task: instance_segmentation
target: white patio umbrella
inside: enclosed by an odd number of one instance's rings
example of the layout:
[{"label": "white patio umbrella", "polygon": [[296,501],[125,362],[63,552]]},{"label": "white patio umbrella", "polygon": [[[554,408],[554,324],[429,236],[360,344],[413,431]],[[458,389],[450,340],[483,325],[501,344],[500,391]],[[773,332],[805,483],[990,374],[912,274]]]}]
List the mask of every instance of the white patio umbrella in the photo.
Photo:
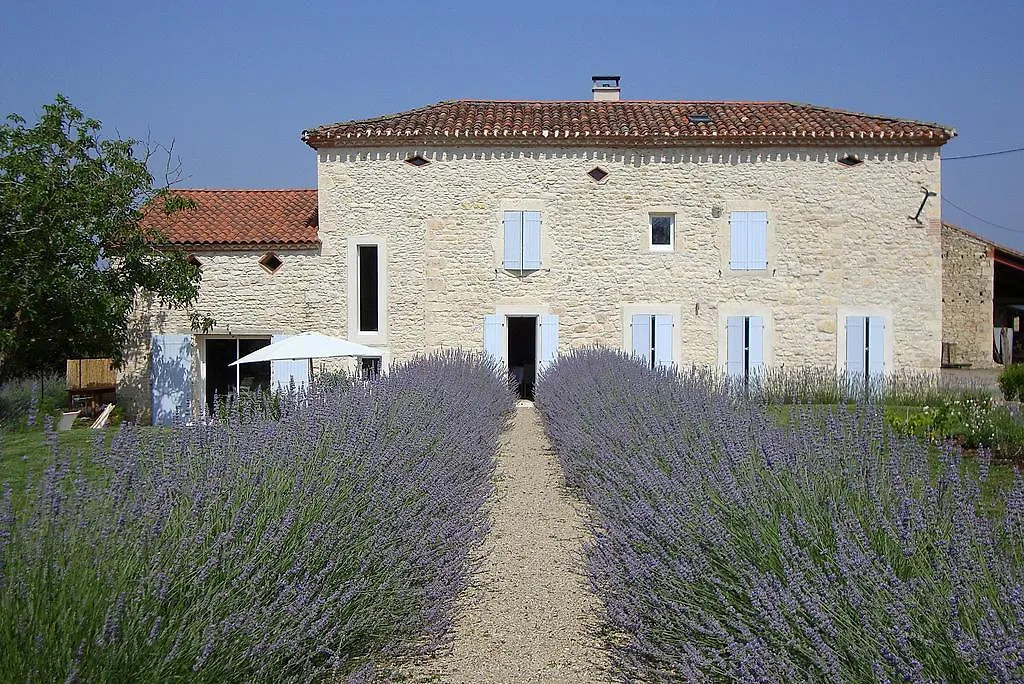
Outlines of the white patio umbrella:
[{"label": "white patio umbrella", "polygon": [[318,358],[361,357],[365,356],[378,357],[382,354],[380,350],[349,341],[343,338],[330,336],[314,332],[308,332],[292,336],[262,348],[239,359],[228,365],[233,366],[241,364],[265,361],[309,359],[312,368],[312,360]]}]

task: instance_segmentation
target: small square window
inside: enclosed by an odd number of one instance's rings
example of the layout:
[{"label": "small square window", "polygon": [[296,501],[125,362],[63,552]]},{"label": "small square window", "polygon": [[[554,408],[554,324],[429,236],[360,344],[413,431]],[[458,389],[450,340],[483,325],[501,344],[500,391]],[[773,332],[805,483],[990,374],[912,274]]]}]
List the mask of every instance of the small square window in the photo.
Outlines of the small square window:
[{"label": "small square window", "polygon": [[259,260],[259,264],[269,273],[274,273],[280,269],[283,264],[282,260],[273,253],[267,253]]},{"label": "small square window", "polygon": [[650,246],[652,250],[665,251],[672,251],[674,242],[674,214],[650,214]]},{"label": "small square window", "polygon": [[589,171],[588,174],[594,181],[599,183],[605,179],[609,175],[606,171],[599,167],[595,167]]}]

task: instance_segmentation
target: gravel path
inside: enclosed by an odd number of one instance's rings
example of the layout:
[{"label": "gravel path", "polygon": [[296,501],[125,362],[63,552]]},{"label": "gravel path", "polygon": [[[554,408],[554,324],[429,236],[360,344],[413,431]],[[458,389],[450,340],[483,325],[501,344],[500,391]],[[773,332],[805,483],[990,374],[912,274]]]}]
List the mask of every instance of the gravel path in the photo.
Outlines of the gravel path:
[{"label": "gravel path", "polygon": [[563,476],[531,403],[520,402],[512,428],[504,433],[496,470],[496,495],[492,503],[493,528],[482,545],[487,560],[462,599],[464,609],[456,620],[452,648],[414,666],[410,679],[422,681],[491,683],[548,682],[608,682],[609,661],[597,635],[599,599],[587,589],[582,562],[582,545],[585,538],[582,504],[565,490]]}]

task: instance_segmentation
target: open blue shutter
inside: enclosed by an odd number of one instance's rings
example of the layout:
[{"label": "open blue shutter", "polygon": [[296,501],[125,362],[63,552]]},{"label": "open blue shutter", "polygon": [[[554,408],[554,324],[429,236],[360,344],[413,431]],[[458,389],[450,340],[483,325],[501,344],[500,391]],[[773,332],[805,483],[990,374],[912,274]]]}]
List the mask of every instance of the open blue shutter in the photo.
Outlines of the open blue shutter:
[{"label": "open blue shutter", "polygon": [[727,359],[726,372],[728,377],[744,377],[744,316],[728,316],[727,321],[726,341],[727,349]]},{"label": "open blue shutter", "polygon": [[523,270],[523,227],[522,223],[523,217],[522,212],[506,211],[504,215],[504,234],[503,267],[509,270]]},{"label": "open blue shutter", "polygon": [[176,414],[187,420],[191,418],[192,372],[192,354],[191,335],[183,334],[156,334],[152,336],[151,351],[152,413],[154,425],[170,425]]},{"label": "open blue shutter", "polygon": [[651,360],[651,316],[646,314],[632,315],[631,323],[632,333],[632,354],[641,358],[650,366]]},{"label": "open blue shutter", "polygon": [[866,370],[865,365],[865,318],[861,316],[847,316],[846,321],[846,373],[848,377],[863,376]]},{"label": "open blue shutter", "polygon": [[871,376],[879,376],[884,374],[884,322],[881,317],[873,316],[868,319],[868,333],[867,337],[868,361],[868,371]]},{"label": "open blue shutter", "polygon": [[540,367],[542,373],[554,360],[557,353],[558,341],[558,316],[554,315],[544,315],[540,317],[541,334]]},{"label": "open blue shutter", "polygon": [[502,361],[502,342],[501,335],[502,317],[499,315],[489,315],[484,317],[484,353],[492,357],[498,361]]},{"label": "open blue shutter", "polygon": [[673,319],[671,315],[663,315],[659,314],[654,316],[654,328],[655,332],[654,339],[655,343],[654,348],[654,365],[666,367],[672,365],[673,361]]},{"label": "open blue shutter", "polygon": [[748,372],[751,377],[759,375],[762,371],[764,362],[763,357],[763,343],[764,327],[763,318],[759,316],[751,316],[748,320]]},{"label": "open blue shutter", "polygon": [[749,212],[747,225],[748,233],[748,269],[767,269],[767,233],[768,217],[767,212]]},{"label": "open blue shutter", "polygon": [[523,270],[536,270],[541,268],[541,212],[523,212],[523,230],[522,234],[523,246]]},{"label": "open blue shutter", "polygon": [[749,261],[748,250],[749,246],[747,212],[731,212],[730,217],[730,268],[738,270],[744,270],[749,268]]},{"label": "open blue shutter", "polygon": [[[309,366],[309,359],[296,359],[294,360],[283,360],[271,361],[271,388],[285,391],[289,388],[293,379],[297,388],[307,385],[310,381]],[[273,335],[272,344],[288,338],[288,335]],[[245,368],[247,364],[242,364],[240,373],[245,376]]]}]

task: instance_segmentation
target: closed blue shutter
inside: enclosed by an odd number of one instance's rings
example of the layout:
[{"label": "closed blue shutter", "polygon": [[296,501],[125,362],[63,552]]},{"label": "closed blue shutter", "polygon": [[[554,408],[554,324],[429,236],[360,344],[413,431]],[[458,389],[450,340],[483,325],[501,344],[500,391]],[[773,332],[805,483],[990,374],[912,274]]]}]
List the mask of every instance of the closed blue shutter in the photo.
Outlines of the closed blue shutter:
[{"label": "closed blue shutter", "polygon": [[640,314],[638,315],[633,315],[631,320],[632,334],[632,354],[641,358],[649,365],[652,363],[651,350],[651,315]]},{"label": "closed blue shutter", "polygon": [[523,212],[505,211],[504,216],[504,234],[503,267],[509,270],[523,270],[523,245],[522,241],[523,235]]},{"label": "closed blue shutter", "polygon": [[654,315],[654,328],[655,332],[654,339],[654,365],[666,367],[672,365],[673,361],[673,319],[671,315]]},{"label": "closed blue shutter", "polygon": [[871,376],[880,376],[884,374],[884,322],[881,317],[873,316],[868,318],[867,352],[868,362],[868,371]]},{"label": "closed blue shutter", "polygon": [[191,335],[183,334],[157,334],[152,336],[151,351],[152,412],[153,425],[170,425],[176,414],[187,420],[191,418],[192,372],[192,356]]},{"label": "closed blue shutter", "polygon": [[726,373],[728,377],[744,377],[744,316],[728,316],[727,321],[726,341],[727,349],[727,358]]},{"label": "closed blue shutter", "polygon": [[523,213],[523,230],[522,234],[523,246],[523,270],[536,270],[541,268],[541,213],[529,211]]},{"label": "closed blue shutter", "polygon": [[541,338],[540,371],[543,372],[554,360],[557,353],[558,341],[558,316],[554,315],[544,315],[540,317],[541,333]]},{"label": "closed blue shutter", "polygon": [[759,316],[752,316],[748,318],[748,373],[750,377],[758,376],[762,371],[764,362],[763,357],[763,341],[764,329],[763,318]]},{"label": "closed blue shutter", "polygon": [[730,268],[737,270],[745,270],[749,268],[749,258],[748,251],[749,245],[747,212],[731,212],[730,217]]},{"label": "closed blue shutter", "polygon": [[848,377],[863,376],[866,370],[865,363],[865,350],[866,346],[865,331],[865,318],[861,316],[847,316],[846,321],[846,373]]},{"label": "closed blue shutter", "polygon": [[498,361],[502,361],[502,337],[501,333],[502,323],[502,316],[496,315],[487,315],[484,320],[484,353],[492,357]]},{"label": "closed blue shutter", "polygon": [[749,212],[747,225],[748,235],[748,269],[767,269],[767,233],[768,217],[767,212]]},{"label": "closed blue shutter", "polygon": [[[285,391],[289,388],[293,380],[297,388],[308,384],[310,380],[309,368],[310,364],[309,359],[296,359],[294,360],[279,360],[271,361],[271,387]],[[288,335],[274,335],[271,343],[276,343],[288,338]],[[246,364],[242,364],[242,374],[245,369]]]}]

